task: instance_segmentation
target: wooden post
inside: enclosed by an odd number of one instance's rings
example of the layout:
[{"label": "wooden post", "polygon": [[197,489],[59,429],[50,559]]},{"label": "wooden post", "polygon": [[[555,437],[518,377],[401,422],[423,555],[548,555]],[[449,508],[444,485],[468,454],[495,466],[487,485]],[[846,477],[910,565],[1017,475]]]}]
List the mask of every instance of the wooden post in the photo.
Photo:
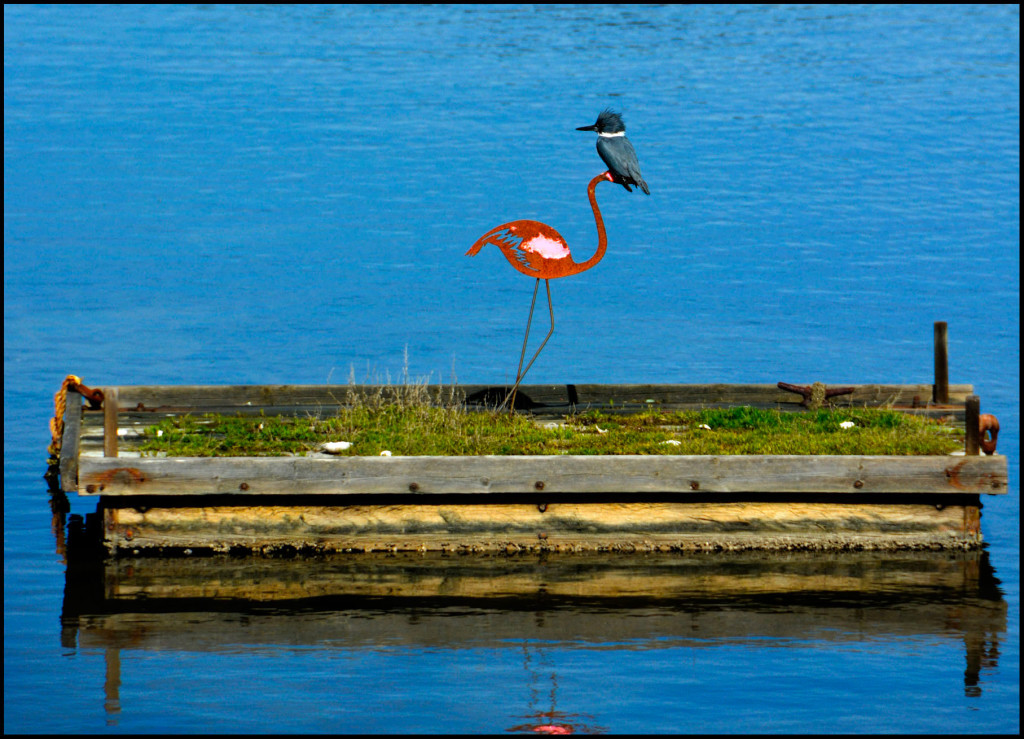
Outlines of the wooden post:
[{"label": "wooden post", "polygon": [[969,395],[965,402],[965,454],[969,456],[975,456],[980,454],[980,398],[976,395]]},{"label": "wooden post", "polygon": [[933,399],[935,403],[944,405],[949,403],[948,353],[947,334],[947,322],[941,321],[934,323],[934,347],[935,381],[933,393]]},{"label": "wooden post", "polygon": [[60,454],[60,476],[62,490],[66,493],[78,491],[78,465],[82,424],[82,395],[70,388],[67,390],[64,418],[64,429]]},{"label": "wooden post", "polygon": [[105,388],[103,405],[104,413],[104,434],[103,451],[105,457],[118,457],[118,393],[116,388]]}]

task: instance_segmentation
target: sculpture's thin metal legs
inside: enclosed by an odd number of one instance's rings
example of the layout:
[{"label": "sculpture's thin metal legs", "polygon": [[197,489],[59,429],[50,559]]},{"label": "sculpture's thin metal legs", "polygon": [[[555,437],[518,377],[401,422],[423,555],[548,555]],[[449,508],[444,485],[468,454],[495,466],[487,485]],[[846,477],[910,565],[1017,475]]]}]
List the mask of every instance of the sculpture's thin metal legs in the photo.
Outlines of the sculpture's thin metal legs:
[{"label": "sculpture's thin metal legs", "polygon": [[539,286],[540,277],[536,282],[528,320],[515,383],[512,389],[498,409],[508,406],[510,411],[514,410],[514,400],[518,387],[554,331],[553,305],[551,300],[549,280],[545,279],[545,283],[551,324],[550,329],[545,338],[527,365],[525,369],[522,368],[535,306],[536,297]]}]

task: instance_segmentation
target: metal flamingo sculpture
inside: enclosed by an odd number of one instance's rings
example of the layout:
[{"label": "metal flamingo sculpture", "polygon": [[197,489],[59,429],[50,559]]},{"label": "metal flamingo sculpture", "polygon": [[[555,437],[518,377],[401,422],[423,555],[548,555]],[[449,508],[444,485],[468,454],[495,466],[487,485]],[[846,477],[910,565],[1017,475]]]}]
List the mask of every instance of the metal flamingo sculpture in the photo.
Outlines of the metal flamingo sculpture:
[{"label": "metal flamingo sculpture", "polygon": [[[591,179],[588,188],[588,195],[596,223],[598,239],[597,250],[591,258],[583,262],[575,262],[572,258],[567,242],[555,229],[541,222],[530,220],[518,220],[497,226],[478,239],[467,252],[466,256],[474,256],[488,243],[499,248],[513,267],[522,273],[536,278],[535,286],[515,383],[512,389],[499,407],[503,407],[511,402],[510,409],[514,407],[514,399],[517,388],[553,333],[554,321],[549,280],[577,274],[595,266],[605,256],[607,241],[603,220],[597,204],[595,190],[598,183],[602,181],[616,182],[611,172],[607,171]],[[523,370],[523,365],[540,279],[545,279],[551,327],[546,337]]]}]

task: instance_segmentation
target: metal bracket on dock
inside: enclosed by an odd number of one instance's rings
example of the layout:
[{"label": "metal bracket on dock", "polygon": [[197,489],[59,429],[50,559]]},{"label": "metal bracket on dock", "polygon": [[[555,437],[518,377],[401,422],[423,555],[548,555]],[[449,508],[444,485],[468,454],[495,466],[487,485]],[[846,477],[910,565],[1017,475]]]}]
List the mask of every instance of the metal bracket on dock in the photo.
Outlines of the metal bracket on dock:
[{"label": "metal bracket on dock", "polygon": [[78,378],[73,376],[69,376],[65,383],[68,389],[73,390],[82,395],[84,399],[88,401],[91,409],[96,410],[100,410],[105,397],[103,389],[91,389],[82,384]]},{"label": "metal bracket on dock", "polygon": [[64,426],[64,418],[66,411],[66,398],[69,391],[78,393],[89,402],[91,409],[99,410],[104,399],[104,392],[99,389],[91,389],[83,385],[79,377],[74,375],[68,375],[63,382],[59,390],[54,396],[55,413],[50,425],[52,440],[49,451],[56,458],[60,456]]},{"label": "metal bracket on dock", "polygon": [[976,395],[969,395],[965,403],[965,454],[969,456],[975,456],[983,452],[987,455],[993,455],[996,451],[998,434],[1000,428],[998,420],[993,414],[980,414],[980,398]]},{"label": "metal bracket on dock", "polygon": [[92,389],[78,383],[75,388],[89,403],[91,409],[96,411],[100,409],[105,398],[104,391],[100,388]]},{"label": "metal bracket on dock", "polygon": [[800,405],[813,409],[820,408],[830,398],[853,393],[856,388],[852,387],[827,388],[823,383],[817,382],[809,386],[800,386],[778,381],[777,385],[780,389],[800,394],[804,399]]}]

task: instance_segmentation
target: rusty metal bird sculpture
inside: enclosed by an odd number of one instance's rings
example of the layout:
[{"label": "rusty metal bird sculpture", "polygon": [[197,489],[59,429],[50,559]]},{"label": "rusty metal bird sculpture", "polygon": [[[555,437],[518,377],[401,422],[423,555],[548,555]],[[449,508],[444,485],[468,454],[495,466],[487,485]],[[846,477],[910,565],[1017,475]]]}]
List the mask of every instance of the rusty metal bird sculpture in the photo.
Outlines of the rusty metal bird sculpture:
[{"label": "rusty metal bird sculpture", "polygon": [[[530,220],[518,220],[495,227],[479,238],[465,255],[474,257],[486,245],[490,244],[499,248],[511,265],[521,273],[536,278],[535,286],[515,383],[500,407],[507,405],[512,409],[517,388],[555,330],[549,280],[577,274],[595,266],[605,256],[607,241],[603,220],[596,199],[595,188],[600,181],[617,181],[609,170],[591,179],[588,188],[588,196],[595,217],[598,239],[597,250],[591,258],[582,262],[573,261],[567,242],[555,229],[541,222]],[[551,326],[549,332],[524,369],[523,365],[540,279],[545,280]]]}]

